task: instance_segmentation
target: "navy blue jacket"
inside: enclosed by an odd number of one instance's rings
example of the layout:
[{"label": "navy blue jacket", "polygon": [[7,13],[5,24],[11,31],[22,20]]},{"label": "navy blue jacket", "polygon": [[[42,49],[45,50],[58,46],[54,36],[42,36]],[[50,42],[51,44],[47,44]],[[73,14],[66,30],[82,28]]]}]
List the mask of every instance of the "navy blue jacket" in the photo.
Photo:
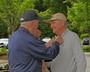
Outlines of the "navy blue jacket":
[{"label": "navy blue jacket", "polygon": [[10,72],[42,72],[42,60],[51,60],[53,59],[58,55],[59,51],[59,43],[57,42],[53,43],[53,45],[49,48],[46,47],[44,42],[40,40],[36,37],[32,35],[29,31],[22,27],[20,27],[16,32],[11,35],[8,46],[9,52],[8,57],[10,68]]}]

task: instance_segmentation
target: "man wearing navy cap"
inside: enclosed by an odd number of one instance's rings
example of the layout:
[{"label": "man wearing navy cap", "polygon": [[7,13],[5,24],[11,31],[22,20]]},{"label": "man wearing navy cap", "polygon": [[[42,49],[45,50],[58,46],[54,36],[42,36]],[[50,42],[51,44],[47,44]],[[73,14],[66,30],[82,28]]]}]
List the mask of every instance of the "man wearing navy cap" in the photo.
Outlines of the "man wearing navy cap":
[{"label": "man wearing navy cap", "polygon": [[59,51],[59,46],[62,42],[63,40],[61,36],[60,38],[60,36],[55,39],[55,40],[56,41],[52,40],[47,43],[44,42],[38,39],[38,37],[39,37],[41,33],[39,29],[38,31],[38,23],[40,19],[40,18],[33,10],[29,10],[27,11],[21,16],[20,21],[21,25],[19,29],[14,33],[11,35],[8,46],[9,53],[8,56],[10,72],[42,72],[42,60],[51,60],[53,59],[58,55]]}]

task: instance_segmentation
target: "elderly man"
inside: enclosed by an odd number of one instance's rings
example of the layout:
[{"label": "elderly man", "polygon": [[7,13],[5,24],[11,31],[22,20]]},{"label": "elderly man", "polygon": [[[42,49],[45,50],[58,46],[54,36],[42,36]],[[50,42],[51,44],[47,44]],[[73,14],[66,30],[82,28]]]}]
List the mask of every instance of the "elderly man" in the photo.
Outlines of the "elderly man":
[{"label": "elderly man", "polygon": [[[42,72],[42,60],[49,60],[53,59],[58,55],[59,51],[59,46],[62,41],[62,39],[63,38],[59,37],[54,41],[56,42],[52,41],[52,40],[45,44],[44,42],[38,39],[38,36],[39,38],[41,32],[38,30],[38,26],[39,18],[37,14],[33,11],[31,10],[29,10],[25,12],[22,16],[20,20],[21,21],[21,25],[20,27],[16,32],[12,34],[9,41],[8,48],[9,52],[8,57],[10,68],[10,72]],[[52,45],[51,47],[49,46]]]},{"label": "elderly man", "polygon": [[48,20],[46,20],[46,22],[51,23],[51,28],[53,29],[53,33],[54,33],[59,36],[62,36],[63,38],[63,42],[61,46],[60,44],[60,52],[57,57],[53,60],[52,59],[51,66],[51,72],[85,72],[86,66],[86,60],[81,46],[79,38],[77,34],[71,31],[67,28],[66,22],[66,18],[64,14],[60,13],[55,13],[57,14],[52,15],[52,18]]}]

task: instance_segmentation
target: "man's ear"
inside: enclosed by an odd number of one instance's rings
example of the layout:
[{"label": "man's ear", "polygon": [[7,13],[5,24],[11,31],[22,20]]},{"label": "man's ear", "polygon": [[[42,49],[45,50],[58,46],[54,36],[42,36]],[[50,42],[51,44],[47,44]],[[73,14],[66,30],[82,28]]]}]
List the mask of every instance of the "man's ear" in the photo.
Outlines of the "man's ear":
[{"label": "man's ear", "polygon": [[62,26],[64,26],[65,25],[65,21],[62,21]]},{"label": "man's ear", "polygon": [[29,24],[29,25],[31,28],[33,24],[32,20]]}]

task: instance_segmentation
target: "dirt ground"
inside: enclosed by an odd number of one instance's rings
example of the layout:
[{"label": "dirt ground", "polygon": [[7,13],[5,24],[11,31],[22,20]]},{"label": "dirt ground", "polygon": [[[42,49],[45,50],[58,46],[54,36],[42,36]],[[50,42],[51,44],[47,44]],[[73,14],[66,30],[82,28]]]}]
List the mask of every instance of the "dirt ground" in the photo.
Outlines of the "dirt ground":
[{"label": "dirt ground", "polygon": [[0,60],[7,60],[8,56],[6,55],[2,55],[1,57],[0,55]]}]

